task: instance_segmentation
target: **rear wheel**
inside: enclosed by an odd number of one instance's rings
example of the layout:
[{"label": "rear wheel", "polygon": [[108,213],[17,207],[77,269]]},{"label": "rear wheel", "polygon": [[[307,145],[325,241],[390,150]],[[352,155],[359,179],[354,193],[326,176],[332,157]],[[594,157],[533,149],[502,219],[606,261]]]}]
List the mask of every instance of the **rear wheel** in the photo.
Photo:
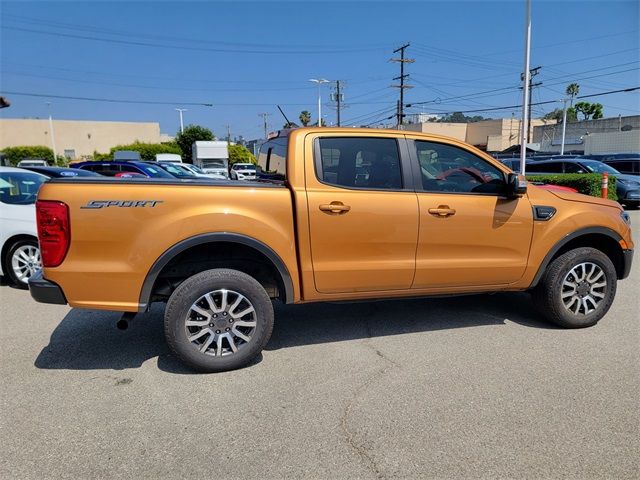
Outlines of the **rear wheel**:
[{"label": "rear wheel", "polygon": [[595,325],[607,312],[613,303],[617,286],[617,276],[615,268],[609,257],[600,251],[592,248],[584,247],[569,251],[555,259],[548,267],[540,283],[532,292],[534,302],[539,311],[549,320],[561,326],[568,328],[581,328]]},{"label": "rear wheel", "polygon": [[227,269],[215,269],[202,272],[191,277],[182,283],[173,293],[169,299],[165,313],[165,335],[170,348],[184,363],[196,370],[203,372],[216,372],[236,369],[246,365],[261,352],[271,336],[274,320],[273,307],[270,299],[263,287],[253,278],[239,271]]},{"label": "rear wheel", "polygon": [[42,268],[40,252],[37,241],[32,239],[23,239],[15,242],[7,251],[4,261],[5,270],[12,283],[19,288],[25,289],[28,288],[28,280],[34,273]]}]

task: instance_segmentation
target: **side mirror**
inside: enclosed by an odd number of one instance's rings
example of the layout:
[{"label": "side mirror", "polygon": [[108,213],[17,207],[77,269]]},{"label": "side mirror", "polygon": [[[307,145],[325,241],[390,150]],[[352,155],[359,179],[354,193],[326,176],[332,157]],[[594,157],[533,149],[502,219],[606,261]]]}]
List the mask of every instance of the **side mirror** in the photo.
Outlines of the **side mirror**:
[{"label": "side mirror", "polygon": [[521,175],[514,173],[509,173],[507,177],[507,190],[508,196],[513,197],[518,197],[524,195],[527,191],[527,181],[525,177]]}]

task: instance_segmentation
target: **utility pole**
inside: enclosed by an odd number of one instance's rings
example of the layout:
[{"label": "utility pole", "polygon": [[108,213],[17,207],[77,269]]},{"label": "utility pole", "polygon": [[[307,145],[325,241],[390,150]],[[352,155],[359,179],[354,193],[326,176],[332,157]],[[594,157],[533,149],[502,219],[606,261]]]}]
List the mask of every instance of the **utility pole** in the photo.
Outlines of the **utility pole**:
[{"label": "utility pole", "polygon": [[[530,140],[531,122],[532,108],[531,110],[532,98],[532,88],[542,85],[542,82],[533,83],[533,77],[539,74],[541,68],[540,66],[529,70],[528,91],[529,91],[528,100],[528,126],[526,136],[527,144]],[[521,80],[524,81],[525,77],[524,72],[521,76]]]},{"label": "utility pole", "polygon": [[530,100],[529,98],[530,88],[527,88],[531,81],[530,76],[530,54],[531,32],[531,0],[526,0],[525,27],[524,69],[523,88],[523,105],[522,126],[520,134],[520,174],[525,176],[526,160],[526,148],[528,141],[528,112]]},{"label": "utility pole", "polygon": [[564,105],[563,113],[562,130],[561,148],[560,155],[564,155],[565,143],[566,133],[567,111],[567,104],[569,100],[570,99],[567,98],[563,99]]},{"label": "utility pole", "polygon": [[331,99],[336,102],[337,106],[337,126],[341,126],[341,103],[343,99],[342,97],[343,97],[341,93],[341,82],[340,80],[336,80],[336,93],[331,95]]},{"label": "utility pole", "polygon": [[231,141],[231,133],[230,126],[228,123],[226,126],[225,124],[227,131],[227,142],[228,146],[230,145]]},{"label": "utility pole", "polygon": [[184,130],[183,117],[183,112],[188,111],[188,109],[176,108],[174,109],[179,112],[180,126],[180,130],[182,134]]},{"label": "utility pole", "polygon": [[397,123],[398,127],[403,124],[404,118],[403,110],[404,104],[404,90],[410,88],[414,87],[410,85],[405,85],[405,79],[409,77],[409,75],[404,73],[404,67],[405,63],[411,63],[415,62],[415,59],[409,59],[405,58],[405,49],[409,47],[411,43],[407,43],[402,46],[394,50],[393,53],[397,53],[400,52],[400,58],[392,58],[391,61],[400,63],[400,76],[392,78],[395,80],[400,80],[400,85],[391,85],[400,90],[399,106],[397,114]]},{"label": "utility pole", "polygon": [[49,112],[49,127],[51,138],[52,147],[54,160],[54,165],[56,164],[57,158],[54,127],[53,122],[51,111],[51,102],[46,102]]},{"label": "utility pole", "polygon": [[258,116],[260,116],[263,118],[264,136],[265,140],[267,138],[268,134],[267,117],[271,114],[264,112],[266,113],[259,113]]}]

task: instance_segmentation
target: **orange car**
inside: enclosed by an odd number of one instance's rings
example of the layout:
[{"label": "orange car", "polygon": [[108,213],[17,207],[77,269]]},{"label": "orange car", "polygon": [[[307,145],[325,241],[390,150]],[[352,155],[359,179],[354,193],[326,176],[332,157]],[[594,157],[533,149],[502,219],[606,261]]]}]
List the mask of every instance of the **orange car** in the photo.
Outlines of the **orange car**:
[{"label": "orange car", "polygon": [[36,206],[44,273],[30,280],[31,295],[38,301],[126,312],[124,319],[149,308],[151,302],[166,302],[165,331],[170,348],[188,365],[202,371],[222,371],[246,365],[267,344],[274,324],[272,300],[294,303],[507,291],[530,291],[543,316],[560,325],[572,328],[592,326],[606,314],[615,298],[616,282],[629,274],[633,252],[629,219],[617,202],[568,192],[548,191],[529,184],[498,161],[466,144],[447,137],[391,130],[336,128],[302,128],[278,133],[261,147],[257,182],[149,179],[52,179],[41,188]]}]

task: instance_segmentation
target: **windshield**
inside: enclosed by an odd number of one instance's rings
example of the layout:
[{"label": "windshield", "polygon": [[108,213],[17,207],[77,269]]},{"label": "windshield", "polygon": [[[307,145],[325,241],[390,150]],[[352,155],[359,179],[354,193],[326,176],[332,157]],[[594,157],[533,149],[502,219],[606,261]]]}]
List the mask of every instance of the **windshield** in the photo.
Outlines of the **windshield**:
[{"label": "windshield", "polygon": [[142,165],[138,167],[145,172],[144,173],[153,178],[174,178],[174,176],[167,172],[162,169],[161,167]]},{"label": "windshield", "polygon": [[255,170],[256,168],[256,166],[252,164],[235,164],[232,168],[235,170]]},{"label": "windshield", "polygon": [[34,204],[36,199],[39,188],[47,178],[39,174],[26,172],[0,172],[0,202],[7,204],[22,205]]},{"label": "windshield", "polygon": [[185,165],[182,166],[196,173],[201,174],[205,174],[205,173],[202,169],[195,165],[189,164]]},{"label": "windshield", "polygon": [[585,161],[581,160],[580,163],[586,167],[590,172],[595,173],[606,173],[618,175],[621,173],[613,168],[603,163],[598,161],[590,160]]},{"label": "windshield", "polygon": [[176,177],[183,178],[191,178],[197,176],[193,172],[188,169],[175,165],[169,164],[161,164],[162,168],[171,174]]}]

